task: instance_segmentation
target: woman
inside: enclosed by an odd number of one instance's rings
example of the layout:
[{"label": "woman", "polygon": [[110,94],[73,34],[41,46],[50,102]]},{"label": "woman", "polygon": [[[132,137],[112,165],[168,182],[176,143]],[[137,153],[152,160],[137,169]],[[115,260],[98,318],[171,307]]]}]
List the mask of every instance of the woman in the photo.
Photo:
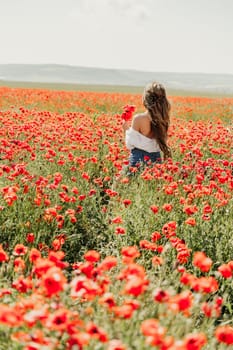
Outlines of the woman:
[{"label": "woman", "polygon": [[170,104],[167,98],[165,88],[159,83],[154,82],[145,88],[143,96],[143,104],[146,109],[147,110],[143,113],[135,115],[131,126],[129,122],[123,122],[123,129],[125,132],[125,138],[126,146],[130,151],[129,166],[134,167],[140,165],[141,163],[156,162],[161,162],[161,151],[163,154],[163,158],[166,159],[171,157],[171,151],[167,143],[167,136],[170,119]]}]

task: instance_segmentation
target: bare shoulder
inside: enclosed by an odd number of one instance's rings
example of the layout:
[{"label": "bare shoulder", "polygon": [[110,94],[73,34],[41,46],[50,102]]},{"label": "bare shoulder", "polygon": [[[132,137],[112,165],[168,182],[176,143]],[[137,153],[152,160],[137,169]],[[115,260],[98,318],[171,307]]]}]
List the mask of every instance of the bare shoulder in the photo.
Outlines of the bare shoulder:
[{"label": "bare shoulder", "polygon": [[146,112],[138,114],[135,115],[133,119],[132,126],[132,128],[139,132],[145,136],[152,139],[154,138],[154,133],[151,128],[151,117],[147,111]]},{"label": "bare shoulder", "polygon": [[148,118],[148,113],[146,112],[142,112],[144,113],[139,113],[134,115],[133,119],[138,120],[143,120]]},{"label": "bare shoulder", "polygon": [[148,113],[144,112],[146,113],[140,113],[135,115],[133,118],[132,126],[133,128],[134,129],[141,132],[144,135],[149,133],[150,129],[150,121]]},{"label": "bare shoulder", "polygon": [[141,125],[143,122],[143,124],[148,121],[149,123],[150,118],[149,120],[149,116],[148,113],[144,112],[145,113],[139,113],[135,115],[134,115],[133,119],[133,123],[139,125]]}]

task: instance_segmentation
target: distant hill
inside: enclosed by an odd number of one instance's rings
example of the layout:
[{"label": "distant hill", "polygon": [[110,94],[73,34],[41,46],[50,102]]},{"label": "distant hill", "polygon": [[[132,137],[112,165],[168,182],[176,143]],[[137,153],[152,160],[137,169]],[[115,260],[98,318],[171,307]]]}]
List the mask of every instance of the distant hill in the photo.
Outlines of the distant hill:
[{"label": "distant hill", "polygon": [[0,64],[0,86],[2,81],[54,83],[101,85],[139,86],[145,86],[145,84],[154,80],[158,81],[164,84],[168,89],[188,91],[196,91],[209,92],[219,94],[233,94],[233,74],[214,74],[192,73],[157,72],[150,72],[131,70],[92,68],[75,66],[51,64]]}]

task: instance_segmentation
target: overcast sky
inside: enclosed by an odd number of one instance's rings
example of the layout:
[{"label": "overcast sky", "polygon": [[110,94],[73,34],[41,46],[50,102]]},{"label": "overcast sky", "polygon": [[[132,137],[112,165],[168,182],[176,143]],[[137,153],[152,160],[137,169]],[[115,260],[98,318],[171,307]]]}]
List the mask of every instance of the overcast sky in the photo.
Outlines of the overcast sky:
[{"label": "overcast sky", "polygon": [[133,69],[151,71],[225,73],[233,73],[233,0],[0,0],[0,63],[52,63],[96,67]]}]

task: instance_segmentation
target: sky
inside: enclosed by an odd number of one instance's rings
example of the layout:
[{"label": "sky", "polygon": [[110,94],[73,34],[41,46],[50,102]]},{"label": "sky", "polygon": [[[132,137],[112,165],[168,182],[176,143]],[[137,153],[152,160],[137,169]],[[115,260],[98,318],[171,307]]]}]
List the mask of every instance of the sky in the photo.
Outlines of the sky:
[{"label": "sky", "polygon": [[90,67],[129,69],[158,72],[183,72],[222,73],[233,74],[233,0],[0,0],[0,63],[51,63]]}]

